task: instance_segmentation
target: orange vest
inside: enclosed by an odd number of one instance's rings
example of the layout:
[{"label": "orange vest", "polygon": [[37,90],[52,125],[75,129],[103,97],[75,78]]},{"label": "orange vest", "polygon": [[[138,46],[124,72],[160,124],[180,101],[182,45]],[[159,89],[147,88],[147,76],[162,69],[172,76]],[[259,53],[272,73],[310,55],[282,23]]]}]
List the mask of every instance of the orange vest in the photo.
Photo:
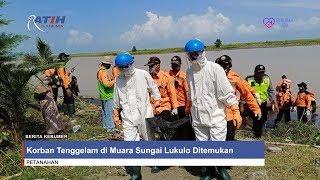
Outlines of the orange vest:
[{"label": "orange vest", "polygon": [[152,76],[152,77],[157,85],[161,96],[160,103],[160,108],[159,106],[157,110],[159,114],[160,113],[165,110],[170,110],[174,109],[178,107],[178,103],[177,99],[176,92],[173,82],[168,74],[163,71],[159,71],[155,76]]},{"label": "orange vest", "polygon": [[306,107],[304,108],[310,109],[311,107],[311,97],[310,95],[305,93],[306,92],[299,92],[297,95],[296,101],[295,102],[295,106],[302,107]]},{"label": "orange vest", "polygon": [[[238,91],[241,97],[246,103],[251,111],[255,113],[256,114],[261,114],[261,111],[259,106],[257,102],[252,93],[253,92],[252,89],[246,81],[234,71],[230,70],[227,75],[229,81],[235,90]],[[231,109],[232,108],[228,107],[226,109],[226,117],[228,121],[234,120],[233,114]]]},{"label": "orange vest", "polygon": [[175,86],[176,93],[179,107],[186,106],[187,100],[188,86],[186,78],[186,73],[181,70],[176,74],[175,75],[173,70],[171,70],[170,69],[169,74],[171,78],[171,81],[173,81]]},{"label": "orange vest", "polygon": [[278,107],[282,109],[284,108],[288,108],[293,105],[294,99],[293,101],[292,95],[290,91],[286,91],[284,92],[280,92],[276,93],[276,97],[278,105]]}]

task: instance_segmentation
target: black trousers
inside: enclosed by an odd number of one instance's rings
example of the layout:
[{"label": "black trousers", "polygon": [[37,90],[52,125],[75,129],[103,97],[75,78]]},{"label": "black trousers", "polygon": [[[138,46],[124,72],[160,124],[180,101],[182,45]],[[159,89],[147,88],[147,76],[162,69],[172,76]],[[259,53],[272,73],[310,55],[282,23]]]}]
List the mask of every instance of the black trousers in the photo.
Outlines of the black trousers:
[{"label": "black trousers", "polygon": [[259,138],[262,136],[262,133],[264,125],[267,120],[268,111],[267,106],[267,102],[265,102],[261,104],[260,107],[262,115],[261,119],[259,120],[252,115],[254,117],[253,120],[253,125],[252,129],[255,136]]},{"label": "black trousers", "polygon": [[66,104],[74,104],[74,100],[75,102],[73,95],[69,96],[68,95],[66,90],[63,86],[63,93],[64,99],[63,103]]},{"label": "black trousers", "polygon": [[314,113],[315,113],[317,108],[316,103],[316,101],[311,101],[311,108],[312,108],[311,112]]},{"label": "black trousers", "polygon": [[291,121],[290,110],[290,108],[284,108],[286,109],[281,108],[280,110],[279,108],[279,113],[278,113],[274,123],[275,123],[275,127],[282,119],[284,115],[285,121],[285,123],[289,123],[287,122]]},{"label": "black trousers", "polygon": [[54,87],[52,87],[51,86],[54,97],[54,101],[57,101],[58,93],[58,88]]},{"label": "black trousers", "polygon": [[227,130],[226,141],[234,141],[235,139],[236,126],[234,126],[234,124],[232,120],[231,121],[227,121]]},{"label": "black trousers", "polygon": [[302,121],[306,123],[307,121],[307,117],[305,111],[306,111],[306,107],[297,107],[297,115],[299,120],[302,119]]}]

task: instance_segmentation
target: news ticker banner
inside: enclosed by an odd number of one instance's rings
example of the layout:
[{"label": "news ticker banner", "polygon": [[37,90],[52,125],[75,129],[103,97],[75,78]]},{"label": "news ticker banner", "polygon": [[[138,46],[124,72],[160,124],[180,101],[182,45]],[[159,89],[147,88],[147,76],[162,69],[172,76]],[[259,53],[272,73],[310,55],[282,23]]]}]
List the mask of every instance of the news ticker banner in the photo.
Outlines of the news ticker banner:
[{"label": "news ticker banner", "polygon": [[23,144],[23,161],[25,166],[264,166],[265,162],[265,146],[263,141],[52,141],[41,140],[37,141],[25,141]]}]

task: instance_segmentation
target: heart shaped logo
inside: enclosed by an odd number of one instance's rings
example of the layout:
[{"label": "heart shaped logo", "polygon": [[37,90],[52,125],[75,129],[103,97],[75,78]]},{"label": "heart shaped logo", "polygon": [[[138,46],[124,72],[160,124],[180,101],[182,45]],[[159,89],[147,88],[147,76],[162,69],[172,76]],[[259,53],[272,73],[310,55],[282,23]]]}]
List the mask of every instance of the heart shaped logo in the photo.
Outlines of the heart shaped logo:
[{"label": "heart shaped logo", "polygon": [[263,24],[268,28],[272,28],[272,27],[275,23],[275,19],[271,17],[269,18],[264,18],[263,20]]}]

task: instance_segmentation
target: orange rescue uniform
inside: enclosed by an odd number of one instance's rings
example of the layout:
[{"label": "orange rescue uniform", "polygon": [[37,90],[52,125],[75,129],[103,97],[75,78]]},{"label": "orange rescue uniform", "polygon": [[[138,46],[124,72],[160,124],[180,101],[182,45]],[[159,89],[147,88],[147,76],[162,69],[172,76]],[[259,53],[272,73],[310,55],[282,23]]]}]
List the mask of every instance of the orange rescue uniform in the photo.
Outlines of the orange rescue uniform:
[{"label": "orange rescue uniform", "polygon": [[114,82],[115,82],[113,77],[112,76],[108,74],[107,69],[103,67],[100,67],[100,68],[97,75],[98,80],[100,80],[105,86],[110,88],[114,86]]},{"label": "orange rescue uniform", "polygon": [[58,76],[61,78],[63,88],[67,89],[70,88],[70,84],[71,82],[70,77],[70,73],[66,71],[65,67],[61,67],[59,68],[58,68],[57,72]]},{"label": "orange rescue uniform", "polygon": [[49,70],[45,70],[44,73],[45,77],[49,77],[48,78],[52,77],[55,73],[55,69],[47,69]]},{"label": "orange rescue uniform", "polygon": [[[181,70],[180,70],[176,75],[172,69],[171,71],[170,69],[169,74],[171,78],[171,81],[173,81],[175,86],[178,104],[178,107],[185,107],[187,103],[188,99],[187,96],[188,90],[188,86],[186,78],[186,74],[185,72]],[[175,82],[176,80],[176,84]]]},{"label": "orange rescue uniform", "polygon": [[[238,91],[239,92],[241,97],[246,103],[250,110],[255,114],[261,114],[261,110],[255,98],[252,93],[253,92],[255,92],[249,85],[247,81],[246,81],[239,75],[235,72],[231,70],[230,70],[227,75],[227,77],[229,80],[234,89]],[[227,121],[235,120],[240,118],[235,117],[231,107],[227,107],[226,110],[226,115]]]},{"label": "orange rescue uniform", "polygon": [[[161,97],[159,104],[160,102],[160,104],[156,106],[156,114],[160,114],[160,113],[165,110],[170,110],[175,109],[177,108],[179,103],[178,102],[175,87],[172,80],[169,75],[163,71],[160,70],[156,75],[152,75],[152,77],[156,83],[158,87]],[[155,102],[152,103],[155,105]]]},{"label": "orange rescue uniform", "polygon": [[290,91],[286,90],[285,92],[280,92],[276,93],[276,98],[278,105],[279,108],[282,109],[289,108],[294,104],[294,100],[292,95]]},{"label": "orange rescue uniform", "polygon": [[309,109],[309,110],[311,109],[311,105],[312,97],[310,96],[311,95],[304,92],[299,92],[297,95],[296,101],[295,102],[295,106],[299,107],[303,107]]}]

